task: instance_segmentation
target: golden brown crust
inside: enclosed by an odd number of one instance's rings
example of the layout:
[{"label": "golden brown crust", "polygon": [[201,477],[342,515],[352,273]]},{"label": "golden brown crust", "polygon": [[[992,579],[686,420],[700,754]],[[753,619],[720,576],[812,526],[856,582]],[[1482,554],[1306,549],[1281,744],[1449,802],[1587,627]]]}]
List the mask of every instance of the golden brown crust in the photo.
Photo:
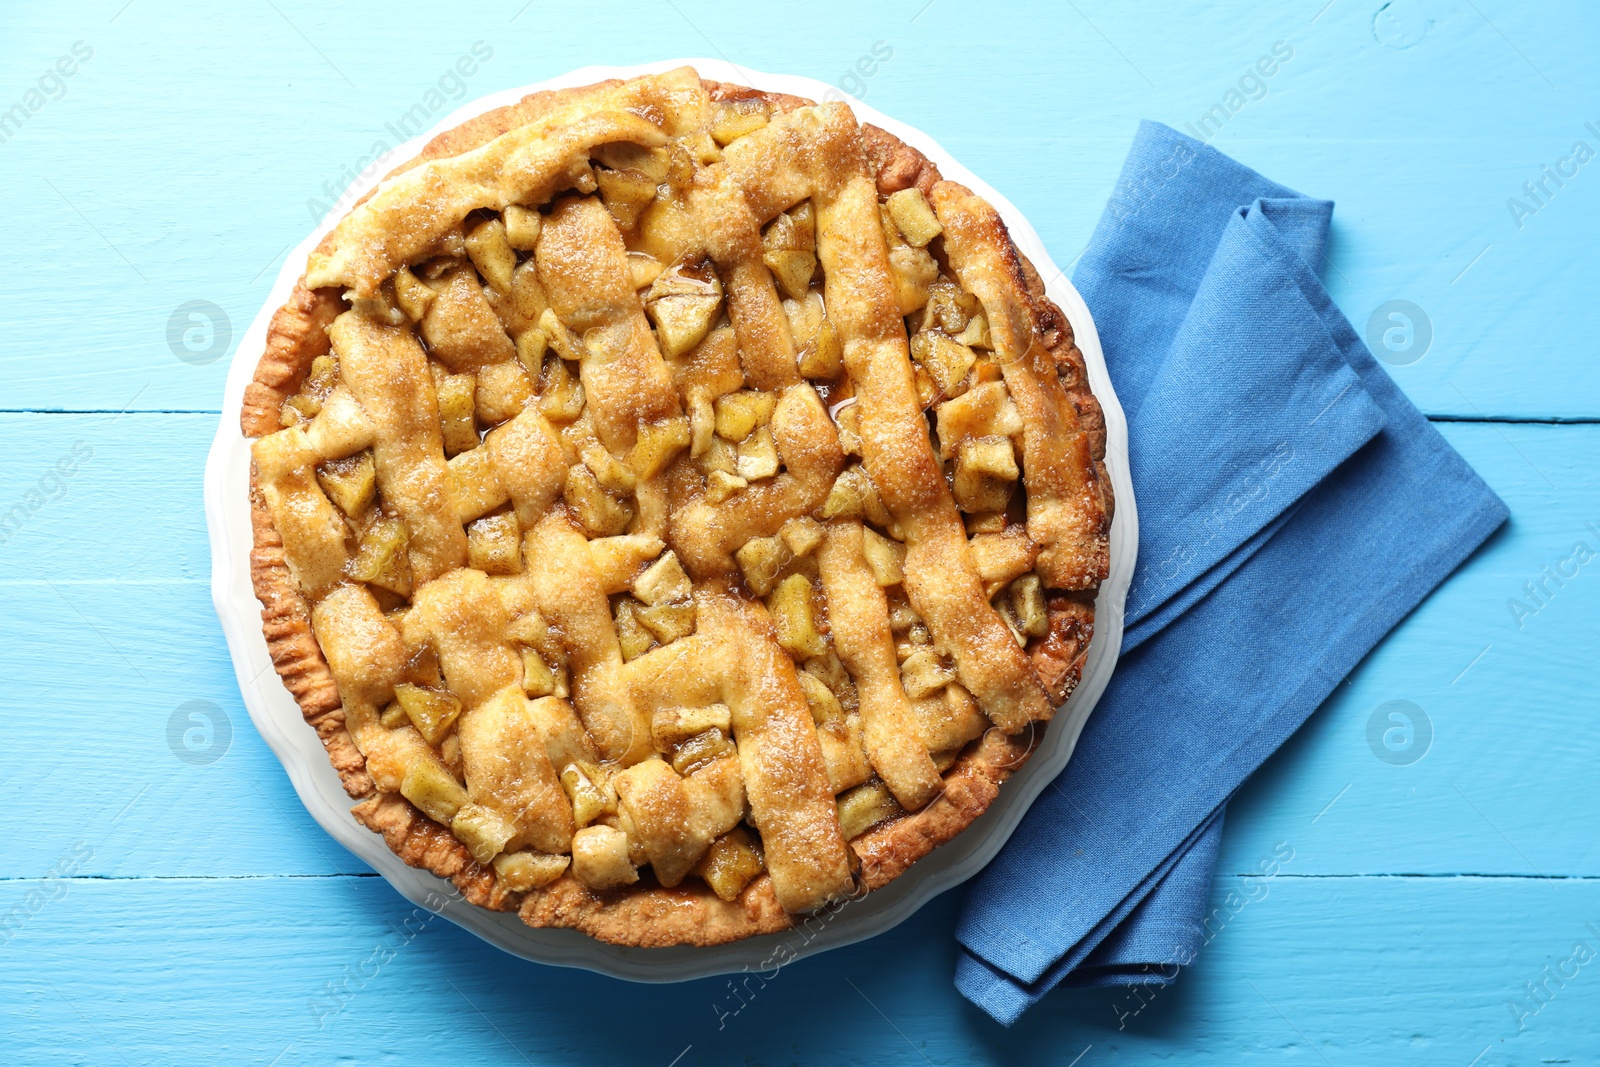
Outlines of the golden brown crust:
[{"label": "golden brown crust", "polygon": [[1052,595],[1048,605],[1049,631],[1045,638],[1035,644],[1030,653],[1036,672],[1057,704],[1064,702],[1079,683],[1094,629],[1094,605],[1068,595]]},{"label": "golden brown crust", "polygon": [[723,901],[700,884],[685,883],[670,889],[657,885],[637,886],[602,893],[586,888],[568,874],[543,889],[528,893],[519,910],[519,917],[531,927],[571,928],[610,943],[650,948],[686,945],[711,946],[791,928],[793,920],[778,904],[770,877],[763,875],[751,883],[736,901]]},{"label": "golden brown crust", "polygon": [[934,184],[942,179],[938,167],[921,152],[888,132],[870,124],[862,124],[863,139],[869,161],[876,175],[880,193],[885,195],[915,186],[926,195],[930,193]]},{"label": "golden brown crust", "polygon": [[710,99],[716,102],[729,102],[743,100],[763,100],[776,111],[785,112],[812,105],[814,101],[793,95],[759,90],[737,84],[703,80]]},{"label": "golden brown crust", "polygon": [[[310,613],[284,561],[282,544],[252,472],[252,581],[263,606],[263,626],[275,667],[321,738],[348,794],[364,801],[351,810],[361,824],[382,835],[390,848],[408,864],[452,881],[470,903],[498,910],[516,909],[529,926],[572,928],[609,943],[642,947],[719,944],[792,928],[805,918],[784,913],[766,874],[754,880],[734,902],[723,901],[699,880],[664,889],[651,878],[622,890],[597,893],[567,874],[544,888],[520,895],[501,891],[493,869],[480,865],[451,833],[396,794],[378,792],[346,727],[334,680],[311,631]],[[1043,736],[1042,721],[1011,737],[994,728],[969,745],[944,773],[942,793],[918,811],[879,825],[849,842],[861,862],[859,882],[865,890],[882,888],[935,848],[951,840],[988,809],[1003,782],[1027,761]],[[248,437],[276,431],[282,401],[297,390],[315,357],[330,350],[325,328],[346,305],[335,290],[307,290],[302,279],[272,320],[265,351],[247,392],[240,424]],[[1105,424],[1066,316],[1048,297],[1033,264],[1016,253],[1038,335],[1054,361],[1062,385],[1088,432],[1110,523],[1111,499],[1104,468]],[[1056,705],[1065,700],[1079,680],[1093,629],[1093,606],[1085,597],[1054,596],[1049,601],[1050,633],[1029,648],[1031,663]],[[398,174],[428,160],[469,151],[580,94],[606,84],[532,94],[515,104],[490,111],[432,139],[419,155],[390,172]],[[916,186],[926,194],[941,176],[927,156],[886,131],[863,125],[865,150],[881,194]],[[810,100],[707,81],[712,100],[763,99],[778,112],[810,105]]]},{"label": "golden brown crust", "polygon": [[262,607],[263,630],[274,667],[323,743],[347,793],[353,798],[368,796],[374,788],[363,757],[347,730],[336,684],[311,630],[310,611],[285,562],[283,545],[257,483],[252,464],[250,490],[254,547],[250,556],[252,585]]},{"label": "golden brown crust", "polygon": [[315,358],[328,352],[330,345],[325,330],[343,307],[343,300],[332,290],[308,290],[302,277],[296,284],[288,300],[274,315],[269,326],[264,353],[245,392],[241,417],[241,428],[246,437],[257,437],[280,429],[279,414],[284,400],[298,390]]},{"label": "golden brown crust", "polygon": [[409,865],[450,880],[469,903],[497,911],[511,910],[517,906],[521,895],[502,892],[492,869],[477,864],[465,847],[444,827],[423,815],[398,794],[379,793],[352,808],[352,813],[363,826],[382,835],[392,851]]}]

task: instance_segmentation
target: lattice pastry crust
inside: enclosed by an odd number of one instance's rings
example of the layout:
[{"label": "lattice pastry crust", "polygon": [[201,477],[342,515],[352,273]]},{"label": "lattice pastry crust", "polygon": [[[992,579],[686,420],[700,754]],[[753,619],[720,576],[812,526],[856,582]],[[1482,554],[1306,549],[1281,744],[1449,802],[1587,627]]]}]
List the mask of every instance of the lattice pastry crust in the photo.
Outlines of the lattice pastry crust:
[{"label": "lattice pastry crust", "polygon": [[1102,420],[1068,324],[990,206],[889,133],[857,123],[850,109],[710,82],[689,70],[531,96],[444,133],[349,213],[310,256],[305,275],[275,317],[241,419],[253,446],[254,577],[272,657],[358,805],[354,813],[409,863],[452,879],[473,903],[629,945],[714,944],[783,928],[845,894],[881,887],[982,814],[1078,679],[1092,631],[1094,594],[1106,571],[1110,505]]}]

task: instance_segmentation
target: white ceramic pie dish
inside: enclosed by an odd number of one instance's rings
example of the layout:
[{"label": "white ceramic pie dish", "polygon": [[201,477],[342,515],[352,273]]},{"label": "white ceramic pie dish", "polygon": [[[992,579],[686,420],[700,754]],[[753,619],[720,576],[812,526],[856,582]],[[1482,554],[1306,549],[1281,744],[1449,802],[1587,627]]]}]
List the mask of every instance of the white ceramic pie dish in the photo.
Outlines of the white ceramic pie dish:
[{"label": "white ceramic pie dish", "polygon": [[975,875],[1002,847],[1038,793],[1065,768],[1083,725],[1110,678],[1121,642],[1124,603],[1137,552],[1137,520],[1128,469],[1126,421],[1111,386],[1092,319],[1079,294],[1050,258],[1036,232],[1012,205],[921,132],[847,99],[859,119],[888,130],[929,156],[945,176],[969,186],[1001,212],[1016,244],[1046,280],[1047,293],[1066,313],[1085,358],[1091,385],[1105,412],[1108,439],[1106,462],[1117,503],[1110,535],[1110,573],[1096,600],[1095,631],[1081,681],[1028,763],[1002,787],[990,809],[957,837],[917,863],[890,885],[811,920],[802,928],[719,946],[648,949],[604,944],[574,930],[527,928],[514,913],[494,913],[465,903],[446,880],[405,865],[377,835],[359,825],[323,747],[271,665],[250,576],[251,525],[248,495],[250,448],[239,427],[243,395],[264,347],[269,320],[304,271],[307,254],[356,199],[439,132],[538,90],[585,85],[608,78],[627,78],[692,64],[704,77],[820,100],[842,98],[837,89],[811,78],[760,73],[721,60],[681,59],[630,67],[585,67],[541,83],[489,95],[459,108],[426,134],[399,147],[352,185],[335,210],[289,254],[266,301],[238,345],[228,375],[220,423],[206,466],[204,496],[213,563],[212,592],[247,710],[255,726],[280,760],[306,809],[329,834],[371,866],[408,900],[441,915],[509,953],[540,963],[578,967],[633,981],[671,982],[741,971],[768,971],[783,962],[872,937],[905,920],[931,898]]}]

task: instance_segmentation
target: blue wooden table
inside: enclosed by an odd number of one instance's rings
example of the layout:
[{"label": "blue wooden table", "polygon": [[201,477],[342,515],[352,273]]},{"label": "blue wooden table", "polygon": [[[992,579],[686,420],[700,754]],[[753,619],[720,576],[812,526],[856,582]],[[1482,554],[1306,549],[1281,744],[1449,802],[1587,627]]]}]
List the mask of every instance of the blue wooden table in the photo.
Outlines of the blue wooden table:
[{"label": "blue wooden table", "polygon": [[[677,0],[653,10],[610,3],[388,4],[359,15],[302,0],[109,0],[48,4],[11,0],[0,12],[0,323],[0,774],[0,1059],[19,1064],[899,1063],[1516,1064],[1600,1061],[1600,709],[1594,671],[1600,644],[1600,254],[1600,10],[1576,0],[1301,0],[1213,7],[1100,0],[1005,8],[937,0],[773,6]],[[1324,279],[1357,329],[1370,333],[1400,384],[1511,506],[1513,521],[1382,644],[1232,805],[1214,898],[1213,938],[1172,988],[1151,994],[1057,992],[1007,1032],[960,999],[951,988],[956,892],[880,939],[796,964],[737,1000],[722,979],[652,988],[515,961],[406,903],[311,822],[244,713],[211,603],[200,477],[231,355],[287,253],[399,118],[583,66],[688,55],[819,77],[930,133],[1023,209],[1062,264],[1083,248],[1142,116],[1188,129],[1280,182],[1339,203]],[[1264,859],[1289,854],[1272,880],[1246,880]],[[465,77],[454,66],[478,44],[492,54]],[[215,327],[185,334],[197,307]]]}]

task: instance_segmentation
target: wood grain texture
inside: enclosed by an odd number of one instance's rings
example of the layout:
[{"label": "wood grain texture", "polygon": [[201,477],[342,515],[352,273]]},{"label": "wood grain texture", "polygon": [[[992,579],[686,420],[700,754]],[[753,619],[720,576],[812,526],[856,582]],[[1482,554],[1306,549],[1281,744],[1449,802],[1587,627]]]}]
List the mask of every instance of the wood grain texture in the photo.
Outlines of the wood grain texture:
[{"label": "wood grain texture", "polygon": [[392,125],[479,39],[495,52],[445,104],[548,77],[583,62],[627,63],[712,52],[759,69],[801,72],[835,82],[938,139],[1025,211],[1063,266],[1079,253],[1101,212],[1140,117],[1184,127],[1219,102],[1278,40],[1295,53],[1213,136],[1214,145],[1290,186],[1338,201],[1328,277],[1332,293],[1360,329],[1381,302],[1403,297],[1423,306],[1434,326],[1433,350],[1395,376],[1428,413],[1458,416],[1600,418],[1600,383],[1593,372],[1600,305],[1576,296],[1571,272],[1600,223],[1600,160],[1584,168],[1518,228],[1505,202],[1566,154],[1594,120],[1600,73],[1587,47],[1600,31],[1600,10],[1574,1],[1531,7],[1428,0],[1346,3],[1285,5],[1256,0],[1209,12],[1179,5],[1016,6],[984,15],[945,0],[864,7],[825,2],[798,20],[689,2],[646,21],[623,2],[593,3],[575,20],[509,3],[480,13],[405,3],[352,38],[333,9],[294,2],[226,17],[190,0],[154,5],[75,4],[32,15],[13,5],[0,15],[0,61],[8,104],[77,39],[95,54],[0,150],[0,179],[13,206],[7,235],[40,253],[0,291],[9,334],[0,358],[8,408],[214,407],[228,359],[197,367],[176,359],[167,341],[168,316],[186,300],[211,300],[226,311],[236,341],[264,297],[284,252],[310,229],[309,199],[329,205],[377,139],[393,147]]},{"label": "wood grain texture", "polygon": [[[1172,1062],[1189,1064],[1380,1063],[1467,1064],[1488,1047],[1488,1063],[1587,1062],[1600,1040],[1600,961],[1581,967],[1519,1031],[1512,1006],[1580,941],[1600,945],[1587,926],[1600,912],[1600,883],[1593,880],[1312,878],[1279,877],[1252,889],[1239,879],[1219,879],[1213,895],[1214,935],[1189,971],[1146,1003],[1116,990],[1056,995],[1008,1032],[948,991],[956,897],[948,894],[882,937],[757,976],[648,987],[519,962],[407,904],[378,878],[72,881],[49,884],[57,898],[40,907],[6,946],[13,964],[0,973],[0,1014],[14,1062],[30,1064],[228,1062],[296,1067],[337,1062],[424,1065],[558,1063],[685,1065],[740,1063],[833,1065],[1067,1063],[1087,1048],[1079,1065]],[[0,884],[0,911],[17,905],[37,883]]]},{"label": "wood grain texture", "polygon": [[[1595,801],[1571,787],[1600,761],[1582,669],[1600,643],[1600,561],[1585,567],[1519,627],[1506,603],[1527,598],[1522,587],[1584,540],[1600,553],[1600,488],[1600,426],[1442,424],[1447,437],[1510,504],[1514,520],[1385,642],[1246,790],[1246,801],[1233,809],[1224,869],[1245,870],[1279,838],[1295,842],[1303,873],[1458,873],[1600,875],[1600,849],[1590,819],[1552,820],[1551,814],[1573,808],[1595,814]],[[67,797],[0,811],[11,873],[36,876],[49,867],[71,827],[90,825],[152,782],[151,808],[209,835],[204,847],[152,835],[96,873],[198,874],[325,873],[362,869],[316,830],[243,713],[203,580],[189,576],[207,560],[196,484],[215,416],[122,415],[0,415],[0,454],[58,456],[78,441],[97,441],[95,454],[0,552],[1,676],[11,680],[18,707],[63,707],[96,724],[95,742],[14,769],[15,780],[30,796],[51,780],[77,783]],[[1433,722],[1433,750],[1410,767],[1377,760],[1365,737],[1373,709],[1394,698],[1413,701]],[[197,767],[180,762],[166,745],[167,719],[192,698],[213,702],[233,725],[233,746],[219,763]],[[0,718],[0,743],[14,751],[45,752],[61,727],[53,716],[19,714]],[[37,479],[0,472],[0,501],[16,499]],[[153,519],[148,529],[130,528],[119,511],[133,505]]]},{"label": "wood grain texture", "polygon": [[[0,719],[0,750],[23,754],[6,778],[17,801],[0,812],[0,902],[39,886],[75,848],[87,848],[65,903],[49,905],[6,949],[21,967],[56,968],[97,1006],[123,1003],[124,1023],[94,1015],[102,1029],[129,1026],[149,1040],[174,1041],[175,1016],[154,1030],[133,1025],[137,998],[92,985],[174,947],[162,893],[186,902],[185,936],[237,951],[302,958],[320,989],[320,965],[357,967],[370,947],[339,940],[350,960],[330,963],[321,941],[325,926],[378,932],[407,914],[398,897],[371,879],[349,878],[366,870],[311,822],[242,710],[204,582],[187,576],[185,560],[206,558],[198,525],[131,529],[113,513],[137,495],[152,517],[198,509],[194,487],[215,416],[122,415],[0,415],[0,453],[55,455],[79,440],[95,440],[96,454],[0,554],[0,676],[11,682],[11,713]],[[1600,491],[1600,427],[1444,424],[1444,432],[1510,504],[1514,521],[1381,646],[1233,804],[1220,870],[1242,876],[1284,841],[1296,854],[1274,889],[1273,920],[1238,957],[1219,952],[1139,1016],[1136,1040],[1105,1033],[1127,1063],[1157,1058],[1160,1049],[1284,1055],[1296,1037],[1267,1029],[1273,1013],[1238,1003],[1246,978],[1319,1004],[1344,938],[1316,941],[1327,922],[1356,923],[1352,892],[1389,917],[1369,934],[1368,951],[1422,952],[1406,931],[1404,894],[1422,892],[1437,925],[1429,950],[1467,998],[1454,1005],[1436,988],[1433,1039],[1498,1015],[1475,970],[1455,972],[1461,953],[1534,949],[1543,933],[1494,934],[1475,926],[1525,905],[1482,894],[1598,884],[1597,803],[1587,786],[1599,754],[1586,667],[1600,638],[1600,581],[1585,567],[1518,630],[1505,602],[1581,538],[1600,548]],[[922,1013],[942,1020],[932,1043],[953,1063],[1063,1047],[1075,1019],[1089,1036],[1132,1006],[1103,994],[1058,994],[1012,1034],[1003,1033],[962,1006],[949,985],[948,902],[862,952],[852,977],[868,996],[907,1005],[902,1030]],[[436,962],[468,959],[467,974],[522,974],[539,989],[589,988],[661,1008],[661,1020],[715,1016],[703,1006],[593,978],[575,979],[504,960],[438,923]],[[1433,749],[1410,767],[1382,763],[1367,745],[1366,724],[1373,708],[1391,699],[1413,700],[1434,723]],[[227,753],[205,767],[182,762],[168,744],[168,718],[189,700],[208,700],[233,728]],[[258,1001],[262,1042],[274,1037],[272,1006],[312,1019],[297,979],[252,958],[235,999]],[[402,1025],[424,977],[397,963],[389,1008],[343,1034],[379,1034],[401,1062],[428,1062]],[[728,1045],[696,1045],[827,1063],[824,1047],[774,1035],[783,1013],[776,1008]],[[522,1047],[539,1062],[583,1062],[584,1027],[555,1025],[556,1016]],[[908,1050],[859,999],[846,1010],[853,1041],[890,1063]],[[1385,1011],[1380,996],[1360,1009],[1320,1008],[1318,1041],[1343,1042]],[[175,1012],[193,976],[172,964],[142,985]],[[838,976],[797,969],[783,978],[810,997],[836,995]],[[262,918],[254,935],[223,926],[246,889]],[[1553,1005],[1539,1026],[1556,1045],[1584,1037]],[[45,1009],[0,1021],[0,1031],[26,1039],[51,1018]],[[1258,966],[1284,956],[1305,970],[1264,984]],[[331,1027],[301,1049],[309,1064],[338,1047]],[[458,1001],[428,1018],[453,1028],[470,1009]],[[61,747],[62,715],[85,727],[79,743]],[[32,481],[7,471],[0,483],[7,500]],[[108,937],[135,960],[93,958]],[[1431,1044],[1416,1046],[1414,1062],[1437,1062]],[[35,990],[0,1002],[31,1005],[45,995]],[[1328,894],[1301,905],[1304,882]],[[1544,957],[1531,951],[1525,968],[1534,979]],[[1398,1056],[1411,1045],[1359,1046]],[[263,1062],[278,1053],[240,1039]],[[270,914],[302,910],[305,925]]]},{"label": "wood grain texture", "polygon": [[[1600,963],[1561,982],[1537,1015],[1511,1006],[1584,940],[1600,949],[1600,801],[1591,786],[1600,755],[1592,665],[1600,648],[1600,557],[1560,584],[1546,578],[1581,539],[1600,552],[1600,425],[1440,424],[1512,508],[1513,522],[1384,642],[1231,804],[1214,905],[1252,894],[1174,987],[1142,1003],[1120,992],[1058,992],[1008,1032],[959,999],[950,985],[955,894],[874,942],[799,963],[738,999],[723,980],[647,988],[519,963],[410,907],[314,825],[245,715],[211,606],[200,477],[229,358],[283,259],[371,147],[479,39],[495,51],[437,110],[578,66],[719,52],[749,66],[817,76],[928,132],[1019,205],[1064,267],[1088,240],[1140,118],[1195,122],[1280,40],[1295,52],[1211,142],[1281,182],[1339,203],[1324,278],[1359,331],[1382,302],[1403,297],[1423,307],[1435,334],[1425,358],[1390,371],[1422,409],[1445,420],[1600,421],[1594,238],[1600,219],[1600,159],[1586,164],[1516,225],[1505,203],[1583,139],[1598,150],[1600,13],[1590,5],[1414,0],[1186,5],[969,6],[920,0],[871,7],[826,0],[800,17],[773,7],[681,3],[645,17],[631,4],[596,2],[577,14],[513,1],[480,11],[401,2],[351,36],[338,9],[287,0],[226,15],[198,3],[105,2],[0,9],[0,113],[80,39],[94,55],[0,147],[8,247],[37,250],[0,282],[0,515],[25,502],[24,520],[0,536],[0,743],[9,803],[0,807],[0,1043],[17,1063],[595,1063],[846,1063],[1333,1063],[1591,1063],[1600,1043]],[[1434,733],[1425,757],[1406,766],[1380,761],[1368,741],[1369,718],[1392,699],[1420,707]],[[209,363],[168,339],[169,317],[191,299],[218,304],[232,336]],[[214,763],[184,762],[185,706],[232,733]],[[1281,845],[1295,854],[1263,896],[1242,878]]]}]

